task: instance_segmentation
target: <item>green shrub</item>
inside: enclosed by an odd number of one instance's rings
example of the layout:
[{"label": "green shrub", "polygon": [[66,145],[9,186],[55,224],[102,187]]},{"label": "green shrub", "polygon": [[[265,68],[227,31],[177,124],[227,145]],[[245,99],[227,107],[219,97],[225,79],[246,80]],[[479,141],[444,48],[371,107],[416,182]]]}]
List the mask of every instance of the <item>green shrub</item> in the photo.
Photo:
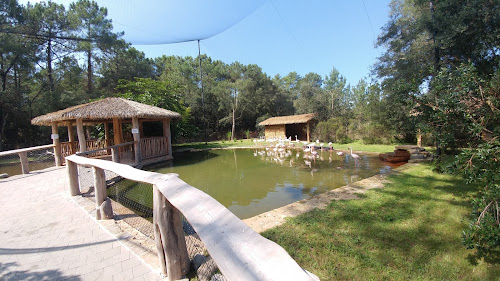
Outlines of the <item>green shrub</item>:
[{"label": "green shrub", "polygon": [[341,118],[332,118],[328,120],[320,122],[317,124],[313,134],[313,138],[328,142],[347,143],[351,141],[347,134]]}]

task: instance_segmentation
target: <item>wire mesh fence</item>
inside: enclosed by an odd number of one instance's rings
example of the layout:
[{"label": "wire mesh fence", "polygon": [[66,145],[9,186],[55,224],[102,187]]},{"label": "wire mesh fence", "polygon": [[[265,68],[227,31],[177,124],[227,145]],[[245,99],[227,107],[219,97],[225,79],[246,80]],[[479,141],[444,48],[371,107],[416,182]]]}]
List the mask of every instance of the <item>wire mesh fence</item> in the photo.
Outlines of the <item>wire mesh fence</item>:
[{"label": "wire mesh fence", "polygon": [[[51,167],[55,166],[55,160],[53,151],[52,147],[47,149],[38,149],[29,151],[25,151],[22,153],[26,153],[26,157],[28,165],[29,171],[33,171],[40,170]],[[6,174],[9,176],[18,175],[23,173],[21,163],[21,159],[19,153],[13,153],[0,156],[0,174]]]},{"label": "wire mesh fence", "polygon": [[[151,184],[140,183],[125,179],[110,171],[105,171],[108,197],[112,199],[112,207],[115,218],[123,221],[151,239],[155,240],[153,225],[153,188]],[[197,280],[204,281],[226,280],[219,270],[215,262],[210,256],[201,240],[187,220],[182,216],[182,221],[188,254],[191,264],[191,269],[188,276]],[[78,165],[78,169],[80,188],[82,195],[90,200],[95,201],[94,190],[94,181],[92,169]]]}]

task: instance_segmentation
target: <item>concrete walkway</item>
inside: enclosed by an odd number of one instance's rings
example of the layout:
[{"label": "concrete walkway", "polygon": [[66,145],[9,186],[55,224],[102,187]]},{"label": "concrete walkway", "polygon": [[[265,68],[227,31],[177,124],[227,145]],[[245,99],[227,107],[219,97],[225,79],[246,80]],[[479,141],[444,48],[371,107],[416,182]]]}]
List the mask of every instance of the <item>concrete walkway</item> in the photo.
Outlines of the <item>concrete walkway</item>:
[{"label": "concrete walkway", "polygon": [[72,199],[68,192],[65,168],[51,168],[46,170],[33,172],[28,175],[20,175],[0,180],[0,280],[162,280],[158,271],[153,269],[108,231],[96,221]]}]

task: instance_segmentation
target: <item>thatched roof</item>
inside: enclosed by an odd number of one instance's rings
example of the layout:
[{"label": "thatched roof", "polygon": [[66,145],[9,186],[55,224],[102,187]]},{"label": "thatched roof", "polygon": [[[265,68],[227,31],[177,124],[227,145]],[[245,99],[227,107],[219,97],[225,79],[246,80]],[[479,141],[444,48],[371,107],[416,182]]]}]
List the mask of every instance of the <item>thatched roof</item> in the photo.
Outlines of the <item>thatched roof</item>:
[{"label": "thatched roof", "polygon": [[317,113],[308,113],[310,114],[295,115],[287,116],[273,117],[263,121],[258,124],[262,126],[270,125],[274,125],[293,124],[297,124],[306,123],[311,120],[315,118],[316,114]]},{"label": "thatched roof", "polygon": [[144,104],[122,98],[111,97],[96,101],[71,107],[58,111],[39,116],[31,120],[31,123],[35,125],[49,125],[54,122],[68,123],[80,118],[87,122],[97,121],[112,120],[113,118],[130,119],[133,117],[153,119],[169,119],[182,118],[179,113],[157,107]]}]

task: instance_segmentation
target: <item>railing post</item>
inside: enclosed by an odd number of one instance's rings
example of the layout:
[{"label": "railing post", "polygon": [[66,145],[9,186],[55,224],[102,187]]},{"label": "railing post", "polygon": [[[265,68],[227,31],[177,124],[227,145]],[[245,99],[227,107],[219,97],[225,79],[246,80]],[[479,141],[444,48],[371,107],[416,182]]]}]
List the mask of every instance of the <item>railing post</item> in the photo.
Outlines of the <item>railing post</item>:
[{"label": "railing post", "polygon": [[153,224],[155,236],[155,242],[161,267],[163,274],[167,275],[168,280],[178,280],[183,278],[187,273],[189,269],[189,261],[181,218],[181,214],[176,208],[172,206],[155,185],[153,185]]},{"label": "railing post", "polygon": [[66,163],[69,182],[70,192],[71,196],[75,196],[81,194],[78,177],[78,165],[75,163],[71,161],[67,160]]},{"label": "railing post", "polygon": [[112,155],[112,161],[118,163],[119,163],[119,149],[117,147],[113,147],[112,149],[111,147]]},{"label": "railing post", "polygon": [[29,164],[27,156],[27,152],[26,151],[18,153],[20,160],[22,171],[23,174],[28,174],[29,172]]},{"label": "railing post", "polygon": [[94,178],[95,197],[97,208],[97,212],[96,217],[98,220],[105,219],[109,219],[113,218],[113,214],[111,202],[109,198],[107,197],[105,173],[103,169],[95,167],[92,167]]}]

